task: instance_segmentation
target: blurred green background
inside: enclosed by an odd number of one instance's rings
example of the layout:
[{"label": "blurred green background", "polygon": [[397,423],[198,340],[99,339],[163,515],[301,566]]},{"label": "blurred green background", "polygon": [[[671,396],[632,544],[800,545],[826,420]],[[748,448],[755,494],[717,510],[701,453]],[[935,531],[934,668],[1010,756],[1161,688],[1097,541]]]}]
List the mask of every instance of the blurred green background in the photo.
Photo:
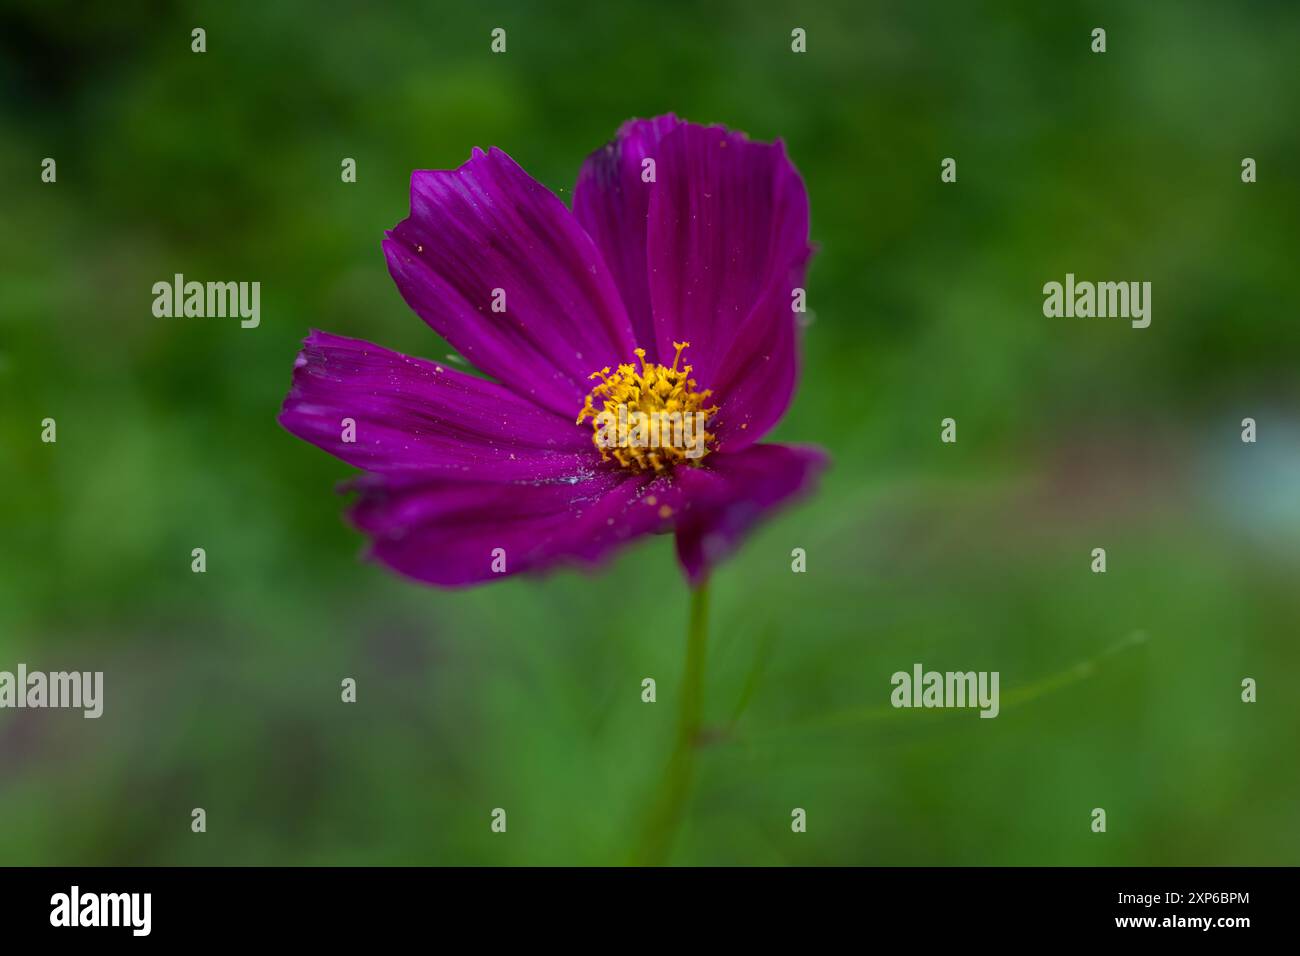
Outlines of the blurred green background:
[{"label": "blurred green background", "polygon": [[[819,494],[763,527],[715,577],[705,707],[710,730],[672,862],[683,864],[1295,864],[1300,857],[1300,648],[1300,438],[1297,301],[1300,11],[1292,3],[545,3],[56,3],[4,0],[0,31],[0,668],[105,670],[106,714],[0,710],[0,864],[617,864],[629,851],[672,746],[688,598],[666,536],[640,543],[595,577],[572,572],[452,594],[421,588],[357,560],[363,539],[344,525],[334,486],[352,470],[275,425],[299,341],[312,326],[436,359],[449,351],[404,305],[385,269],[379,238],[406,213],[410,170],[458,166],[475,146],[499,145],[567,201],[581,161],[627,118],[667,112],[785,140],[809,187],[816,243],[801,391],[774,439],[825,445],[836,461]],[[890,675],[918,661],[930,669],[1000,671],[1002,715],[889,709]],[[173,276],[262,282],[262,327],[244,331],[235,320],[154,318],[151,285]],[[1153,323],[1043,317],[1041,286],[1065,276],[1153,282]],[[1089,573],[1091,548],[1108,549],[1108,573]],[[957,419],[958,444],[940,444],[939,421]],[[791,548],[808,549],[808,573],[790,573]],[[340,680],[357,678],[358,704],[340,703]],[[190,808],[207,809],[208,833],[190,833]],[[190,573],[191,548],[207,548],[208,573]],[[1240,442],[1244,416],[1259,420],[1258,444]],[[508,29],[508,53],[488,52],[495,26]],[[492,808],[508,810],[508,834],[490,833]],[[958,183],[940,183],[939,162],[957,158]],[[1089,52],[1093,26],[1108,29],[1106,54]],[[58,444],[39,442],[44,417],[58,420]],[[1258,703],[1239,701],[1243,677],[1259,681]],[[640,702],[644,676],[658,679],[658,703]],[[807,29],[808,53],[790,53],[793,27]],[[340,182],[341,158],[357,159],[358,182]],[[1092,808],[1107,809],[1108,833],[1090,832]],[[1240,182],[1245,156],[1258,160],[1258,184]],[[58,160],[56,185],[39,181],[45,156]],[[208,53],[189,51],[194,26],[206,28]],[[790,832],[791,808],[807,810],[807,833]]]}]

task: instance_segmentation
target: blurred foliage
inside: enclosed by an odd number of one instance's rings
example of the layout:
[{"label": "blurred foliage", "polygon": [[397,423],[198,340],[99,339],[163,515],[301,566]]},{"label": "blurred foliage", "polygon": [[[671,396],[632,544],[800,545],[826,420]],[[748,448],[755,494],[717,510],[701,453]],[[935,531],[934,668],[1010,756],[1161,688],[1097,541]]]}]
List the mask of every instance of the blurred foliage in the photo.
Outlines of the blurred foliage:
[{"label": "blurred foliage", "polygon": [[[687,598],[666,537],[640,543],[595,577],[570,572],[455,594],[422,589],[362,562],[333,488],[350,470],[275,425],[299,339],[313,326],[438,359],[448,350],[403,304],[385,270],[379,237],[405,214],[410,170],[457,166],[475,145],[499,145],[566,200],[582,159],[629,117],[667,112],[785,140],[811,194],[816,257],[801,392],[774,438],[826,445],[836,462],[819,495],[764,527],[716,577],[706,691],[710,734],[674,863],[1294,864],[1300,851],[1297,668],[1300,443],[1295,306],[1300,13],[1292,3],[770,3],[59,3],[7,0],[0,9],[0,431],[0,668],[106,670],[106,715],[0,710],[0,863],[602,863],[622,860],[672,744]],[[889,675],[918,661],[938,670],[1000,670],[1002,716],[888,709]],[[1065,275],[1153,282],[1153,324],[1043,318],[1041,286]],[[151,284],[173,275],[262,282],[262,323],[153,318]],[[489,833],[491,808],[509,810],[508,836]],[[1260,420],[1258,445],[1239,442],[1243,416]],[[1089,574],[1089,551],[1108,548],[1109,573]],[[959,420],[957,445],[937,441],[942,417]],[[489,54],[492,27],[508,28],[508,54]],[[342,677],[358,679],[359,703],[338,702]],[[642,677],[658,678],[659,703],[640,703]],[[190,573],[190,548],[207,548],[208,574]],[[39,422],[58,419],[58,445],[40,444]],[[943,156],[958,158],[958,183],[939,183]],[[791,27],[808,30],[808,54],[790,53]],[[1239,702],[1244,676],[1259,680],[1259,703]],[[1243,156],[1259,161],[1259,183],[1240,183]],[[207,808],[209,833],[189,833],[194,806]],[[808,833],[790,833],[791,807],[808,810]],[[58,159],[58,184],[39,182],[44,156]],[[794,546],[808,549],[808,574],[790,574]],[[342,157],[358,159],[358,183],[340,183]],[[1109,833],[1088,831],[1095,806],[1107,808]],[[1090,53],[1089,32],[1108,29],[1108,53]],[[193,26],[207,29],[207,54],[189,52]]]}]

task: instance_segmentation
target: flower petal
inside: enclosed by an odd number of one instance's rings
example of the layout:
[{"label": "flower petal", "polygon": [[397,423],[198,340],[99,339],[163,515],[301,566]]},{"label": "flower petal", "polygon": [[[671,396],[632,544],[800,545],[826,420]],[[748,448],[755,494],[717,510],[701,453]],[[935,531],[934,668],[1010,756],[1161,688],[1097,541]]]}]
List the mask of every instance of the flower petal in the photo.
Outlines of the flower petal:
[{"label": "flower petal", "polygon": [[658,362],[658,354],[650,296],[647,260],[647,217],[651,192],[657,187],[655,182],[643,182],[643,161],[654,158],[660,139],[680,124],[676,116],[668,114],[650,119],[631,119],[619,129],[615,139],[588,156],[578,176],[573,195],[573,211],[579,222],[594,240],[616,281],[629,316],[637,343],[647,349],[648,361]]},{"label": "flower petal", "polygon": [[683,123],[664,136],[658,147],[657,181],[649,202],[647,244],[650,289],[660,355],[670,355],[673,341],[690,341],[686,357],[702,387],[711,388],[722,407],[716,423],[721,448],[736,451],[760,439],[787,408],[796,377],[795,318],[791,305],[793,288],[801,286],[810,251],[807,193],[781,142],[760,145],[718,126],[706,127]]},{"label": "flower petal", "polygon": [[459,587],[497,579],[506,574],[541,571],[565,564],[593,565],[638,536],[669,527],[680,507],[681,493],[668,479],[619,471],[604,472],[579,483],[557,482],[518,484],[479,482],[425,482],[366,476],[353,484],[362,494],[350,513],[354,524],[373,539],[368,555],[407,577],[445,587]]},{"label": "flower petal", "polygon": [[[389,270],[409,306],[476,366],[513,390],[564,415],[576,415],[589,388],[588,374],[603,366],[627,359],[634,347],[631,326],[614,283],[594,243],[559,199],[529,176],[502,151],[493,147],[487,154],[478,150],[457,170],[416,171],[411,177],[410,216],[389,232],[384,244]],[[500,301],[504,292],[504,312],[492,310]]]},{"label": "flower petal", "polygon": [[748,531],[776,507],[809,490],[828,462],[827,454],[816,448],[770,444],[752,446],[739,453],[721,453],[708,456],[705,467],[677,469],[676,481],[688,503],[677,526],[677,550],[679,559],[690,583],[697,584],[704,579],[710,569],[735,549]]},{"label": "flower petal", "polygon": [[[295,362],[292,385],[278,420],[288,431],[357,467],[381,474],[501,481],[587,477],[600,465],[589,432],[493,383],[431,362],[402,355],[364,341],[313,330]],[[345,441],[344,418],[353,420],[353,442]]]}]

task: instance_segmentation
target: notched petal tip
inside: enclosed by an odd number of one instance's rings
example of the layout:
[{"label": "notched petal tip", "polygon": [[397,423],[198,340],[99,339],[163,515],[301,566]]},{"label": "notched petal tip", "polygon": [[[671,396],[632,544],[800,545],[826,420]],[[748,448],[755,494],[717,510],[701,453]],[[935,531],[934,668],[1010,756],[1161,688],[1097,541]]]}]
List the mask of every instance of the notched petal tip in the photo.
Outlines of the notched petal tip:
[{"label": "notched petal tip", "polygon": [[454,170],[423,170],[412,175],[409,215],[386,233],[383,247],[390,274],[407,305],[461,354],[473,357],[476,367],[522,396],[566,416],[583,402],[582,380],[590,369],[583,355],[622,355],[632,347],[632,330],[614,282],[593,242],[558,196],[527,174],[504,150],[494,146],[485,151],[476,148],[468,161]]}]

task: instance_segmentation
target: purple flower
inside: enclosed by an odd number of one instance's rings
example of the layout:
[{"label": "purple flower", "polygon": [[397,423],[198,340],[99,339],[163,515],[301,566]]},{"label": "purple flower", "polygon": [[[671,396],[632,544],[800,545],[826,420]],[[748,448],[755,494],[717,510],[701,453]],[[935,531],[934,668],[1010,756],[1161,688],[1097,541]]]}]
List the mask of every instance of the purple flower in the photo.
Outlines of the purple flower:
[{"label": "purple flower", "polygon": [[787,409],[796,381],[796,320],[791,304],[811,256],[806,188],[780,142],[762,145],[721,127],[688,124],[671,115],[625,123],[614,141],[587,157],[574,190],[573,212],[500,149],[478,150],[459,169],[415,171],[411,180],[410,213],[382,242],[390,272],[409,307],[492,381],[353,339],[312,330],[295,364],[293,383],[279,419],[285,429],[368,473],[347,486],[359,492],[350,519],[372,539],[371,556],[404,575],[440,586],[461,586],[565,563],[595,564],[638,535],[675,529],[678,557],[690,581],[697,584],[760,518],[810,485],[827,460],[817,449],[758,443]]}]

